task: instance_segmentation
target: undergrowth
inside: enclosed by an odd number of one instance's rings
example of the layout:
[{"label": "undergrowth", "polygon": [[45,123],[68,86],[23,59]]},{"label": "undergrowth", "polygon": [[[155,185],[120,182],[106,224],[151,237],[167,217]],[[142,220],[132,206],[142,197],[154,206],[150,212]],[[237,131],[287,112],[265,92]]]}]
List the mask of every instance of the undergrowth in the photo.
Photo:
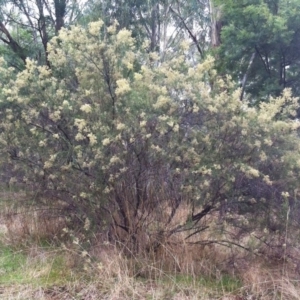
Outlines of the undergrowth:
[{"label": "undergrowth", "polygon": [[[258,244],[255,252],[250,253],[240,248],[214,244],[206,245],[184,243],[184,235],[178,235],[160,246],[159,250],[147,253],[129,254],[124,244],[109,242],[106,236],[100,234],[88,235],[93,239],[80,243],[85,239],[76,237],[76,232],[71,232],[65,229],[65,224],[61,218],[48,218],[47,214],[34,212],[19,207],[17,211],[6,203],[2,206],[0,238],[0,298],[10,300],[20,299],[24,300],[97,299],[179,299],[199,299],[240,300],[263,299],[277,300],[300,299],[299,275],[293,261],[287,255],[283,261],[263,255]],[[252,236],[243,241],[246,245],[253,236]]]}]

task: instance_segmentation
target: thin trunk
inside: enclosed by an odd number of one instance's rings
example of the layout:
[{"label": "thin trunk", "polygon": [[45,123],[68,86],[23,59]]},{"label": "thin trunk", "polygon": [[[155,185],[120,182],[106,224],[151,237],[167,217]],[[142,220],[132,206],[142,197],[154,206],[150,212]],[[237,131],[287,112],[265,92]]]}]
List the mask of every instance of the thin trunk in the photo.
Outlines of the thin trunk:
[{"label": "thin trunk", "polygon": [[251,67],[256,56],[256,52],[253,52],[251,57],[246,71],[243,77],[242,84],[242,89],[240,97],[241,102],[243,100],[246,84],[248,78],[248,74]]},{"label": "thin trunk", "polygon": [[43,46],[45,54],[45,60],[48,67],[50,68],[50,63],[48,59],[48,54],[47,47],[49,39],[48,36],[46,25],[46,19],[44,13],[44,8],[43,3],[41,0],[37,0],[36,2],[38,7],[39,13],[38,29],[39,31]]},{"label": "thin trunk", "polygon": [[160,27],[159,20],[159,5],[157,4],[152,8],[151,15],[151,38],[150,51],[157,51],[159,47],[159,25]]},{"label": "thin trunk", "polygon": [[212,47],[216,47],[220,46],[221,42],[220,38],[221,36],[222,23],[220,22],[221,14],[220,8],[215,7],[212,0],[209,1],[209,5],[211,20],[211,41]]}]

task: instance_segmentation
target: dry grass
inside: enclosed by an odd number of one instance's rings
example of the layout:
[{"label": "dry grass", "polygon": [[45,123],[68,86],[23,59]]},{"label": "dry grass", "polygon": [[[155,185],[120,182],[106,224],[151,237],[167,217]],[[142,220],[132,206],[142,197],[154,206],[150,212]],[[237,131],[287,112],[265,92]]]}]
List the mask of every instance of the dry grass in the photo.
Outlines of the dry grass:
[{"label": "dry grass", "polygon": [[[76,253],[70,250],[56,253],[62,258],[70,276],[66,281],[66,274],[58,274],[57,281],[41,281],[37,279],[47,276],[51,270],[58,267],[50,263],[54,258],[53,254],[38,248],[29,253],[26,263],[21,270],[30,282],[37,280],[37,284],[21,283],[11,283],[2,287],[1,299],[54,299],[88,299],[107,299],[111,300],[124,299],[216,299],[224,300],[261,299],[299,299],[300,290],[296,282],[291,280],[287,277],[280,276],[280,270],[272,270],[260,265],[252,265],[240,278],[222,277],[221,274],[211,277],[194,275],[192,264],[188,274],[180,273],[175,270],[166,272],[156,264],[142,259],[128,259],[114,246],[106,243],[100,244],[84,259],[80,253]],[[228,286],[235,281],[242,280],[230,291]],[[73,261],[68,265],[67,260]]]},{"label": "dry grass", "polygon": [[41,206],[37,208],[33,206],[31,201],[28,201],[26,193],[5,191],[0,193],[0,207],[1,211],[0,218],[0,232],[5,233],[6,243],[13,245],[23,243],[26,241],[30,242],[41,240],[48,240],[53,242],[60,234],[65,225],[64,219],[58,214],[58,210],[51,209]]},{"label": "dry grass", "polygon": [[[56,218],[42,210],[36,211],[28,211],[20,206],[17,210],[7,204],[1,216],[0,233],[0,256],[8,265],[7,269],[0,267],[0,298],[10,300],[34,300],[105,299],[109,300],[128,299],[181,299],[252,300],[256,299],[277,300],[300,299],[300,288],[299,275],[292,261],[270,261],[261,256],[253,256],[240,249],[213,244],[205,245],[191,244],[185,241],[186,233],[177,233],[162,241],[157,251],[128,256],[129,249],[123,244],[112,244],[100,235],[95,238],[93,244],[87,249],[80,244],[67,243],[63,248],[56,243],[45,245],[44,241],[56,236],[60,238],[64,222],[62,218]],[[208,220],[211,224],[211,229],[194,236],[189,242],[193,242],[210,237],[220,238],[220,233],[214,232],[213,220]],[[175,226],[185,219],[189,208],[183,206],[177,212],[169,226]],[[13,259],[18,256],[21,263],[10,268],[8,254]],[[297,254],[298,250],[294,247],[293,252]],[[21,197],[19,193],[14,197]],[[245,243],[250,242],[245,238]]]}]

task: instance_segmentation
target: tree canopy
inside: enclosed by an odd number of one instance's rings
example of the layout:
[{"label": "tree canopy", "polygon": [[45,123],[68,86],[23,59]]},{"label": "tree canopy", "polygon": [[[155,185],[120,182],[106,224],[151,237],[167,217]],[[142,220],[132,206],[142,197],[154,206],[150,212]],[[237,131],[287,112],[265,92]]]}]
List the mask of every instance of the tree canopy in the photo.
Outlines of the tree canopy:
[{"label": "tree canopy", "polygon": [[280,95],[285,88],[291,88],[294,95],[299,96],[299,51],[300,29],[300,18],[298,13],[300,6],[299,1],[293,0],[288,2],[279,0],[275,1],[262,0],[230,1],[218,1],[222,11],[221,22],[222,22],[221,41],[221,45],[217,52],[220,59],[218,63],[220,70],[226,74],[231,74],[235,80],[239,82],[245,93],[252,97],[252,102],[266,101],[270,95],[275,96]]}]

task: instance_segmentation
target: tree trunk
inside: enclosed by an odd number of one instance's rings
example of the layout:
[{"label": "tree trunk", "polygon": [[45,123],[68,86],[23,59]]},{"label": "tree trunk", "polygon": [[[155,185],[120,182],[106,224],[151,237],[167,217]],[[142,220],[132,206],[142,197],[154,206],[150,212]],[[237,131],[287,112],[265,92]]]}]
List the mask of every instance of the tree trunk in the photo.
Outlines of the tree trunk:
[{"label": "tree trunk", "polygon": [[211,20],[211,43],[212,47],[218,47],[221,43],[221,31],[222,27],[221,16],[221,8],[214,5],[213,0],[210,0],[209,3],[210,12]]}]

